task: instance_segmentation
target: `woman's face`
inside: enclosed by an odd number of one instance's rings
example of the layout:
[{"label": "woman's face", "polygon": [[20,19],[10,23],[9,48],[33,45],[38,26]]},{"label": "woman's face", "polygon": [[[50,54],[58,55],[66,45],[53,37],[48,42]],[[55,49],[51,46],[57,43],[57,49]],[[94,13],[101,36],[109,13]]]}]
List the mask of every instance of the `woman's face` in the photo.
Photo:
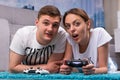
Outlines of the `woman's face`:
[{"label": "woman's face", "polygon": [[65,19],[65,28],[67,32],[68,32],[75,42],[80,43],[84,42],[85,40],[86,42],[87,37],[89,34],[90,22],[88,21],[86,22],[83,20],[84,19],[79,16],[74,14],[68,14]]}]

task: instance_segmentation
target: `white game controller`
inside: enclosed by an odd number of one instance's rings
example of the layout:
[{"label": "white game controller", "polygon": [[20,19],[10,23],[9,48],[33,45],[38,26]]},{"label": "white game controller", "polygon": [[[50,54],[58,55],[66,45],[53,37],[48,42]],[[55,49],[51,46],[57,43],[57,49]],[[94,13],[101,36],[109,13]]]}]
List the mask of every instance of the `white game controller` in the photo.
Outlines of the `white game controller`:
[{"label": "white game controller", "polygon": [[41,68],[36,69],[30,68],[28,69],[23,70],[23,73],[29,74],[29,73],[42,74],[49,74],[49,71],[46,70]]}]

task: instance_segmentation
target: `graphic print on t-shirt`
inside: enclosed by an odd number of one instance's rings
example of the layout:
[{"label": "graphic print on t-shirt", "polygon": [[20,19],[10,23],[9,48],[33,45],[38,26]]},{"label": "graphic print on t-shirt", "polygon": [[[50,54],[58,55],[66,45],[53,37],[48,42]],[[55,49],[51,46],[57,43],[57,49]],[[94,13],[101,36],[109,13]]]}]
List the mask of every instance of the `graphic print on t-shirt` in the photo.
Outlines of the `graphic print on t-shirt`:
[{"label": "graphic print on t-shirt", "polygon": [[54,48],[55,45],[48,45],[48,46],[40,48],[36,48],[26,47],[25,51],[26,53],[26,57],[24,62],[23,60],[23,64],[32,65],[38,64],[42,64],[47,63],[48,60],[50,56],[53,52]]}]

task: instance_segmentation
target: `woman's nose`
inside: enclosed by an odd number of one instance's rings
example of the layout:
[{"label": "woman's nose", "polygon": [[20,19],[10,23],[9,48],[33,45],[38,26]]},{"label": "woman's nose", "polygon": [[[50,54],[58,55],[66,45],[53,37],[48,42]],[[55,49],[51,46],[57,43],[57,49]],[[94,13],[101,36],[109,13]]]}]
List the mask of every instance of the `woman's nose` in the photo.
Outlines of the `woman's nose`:
[{"label": "woman's nose", "polygon": [[75,30],[74,26],[71,26],[70,29],[71,32],[74,32]]}]

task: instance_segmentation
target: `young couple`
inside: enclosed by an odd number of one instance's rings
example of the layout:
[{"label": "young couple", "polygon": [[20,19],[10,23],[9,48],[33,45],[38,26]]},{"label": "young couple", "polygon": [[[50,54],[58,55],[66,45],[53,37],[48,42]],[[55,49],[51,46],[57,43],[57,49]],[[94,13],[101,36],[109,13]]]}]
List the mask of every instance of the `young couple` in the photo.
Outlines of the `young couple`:
[{"label": "young couple", "polygon": [[71,9],[64,14],[63,19],[64,30],[61,26],[60,28],[61,16],[60,11],[56,7],[51,5],[47,5],[47,6],[42,7],[38,13],[38,16],[35,22],[35,26],[27,26],[18,30],[14,36],[10,46],[10,56],[9,71],[12,72],[22,72],[26,69],[31,68],[31,67],[35,69],[40,68],[47,70],[51,73],[55,73],[59,72],[65,74],[70,74],[72,70],[72,68],[64,64],[64,60],[81,59],[92,58],[90,59],[94,62],[93,63],[92,65],[91,63],[87,65],[82,67],[82,70],[84,74],[92,74],[103,73],[107,73],[108,69],[108,49],[109,43],[112,38],[103,28],[98,28],[92,29],[91,27],[91,23],[90,19],[85,11],[79,8],[75,8]]}]

